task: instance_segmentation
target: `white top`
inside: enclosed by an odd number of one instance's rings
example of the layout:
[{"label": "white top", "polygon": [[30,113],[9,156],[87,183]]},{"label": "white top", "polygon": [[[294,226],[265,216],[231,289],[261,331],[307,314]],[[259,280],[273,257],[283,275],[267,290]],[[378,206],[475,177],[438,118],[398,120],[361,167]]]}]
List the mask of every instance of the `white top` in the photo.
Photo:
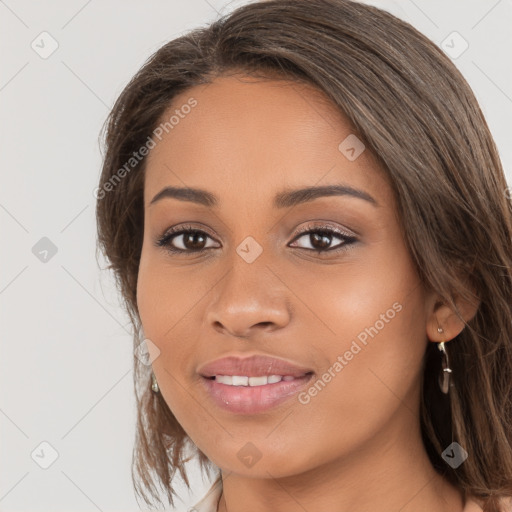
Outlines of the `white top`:
[{"label": "white top", "polygon": [[218,504],[220,498],[222,493],[222,482],[220,476],[213,484],[210,489],[202,500],[197,503],[191,508],[186,512],[217,512]]},{"label": "white top", "polygon": [[[217,479],[207,493],[204,498],[186,512],[217,512],[218,504],[222,491],[222,483],[220,479]],[[463,512],[483,512],[483,510],[477,502],[470,498],[467,498]]]}]

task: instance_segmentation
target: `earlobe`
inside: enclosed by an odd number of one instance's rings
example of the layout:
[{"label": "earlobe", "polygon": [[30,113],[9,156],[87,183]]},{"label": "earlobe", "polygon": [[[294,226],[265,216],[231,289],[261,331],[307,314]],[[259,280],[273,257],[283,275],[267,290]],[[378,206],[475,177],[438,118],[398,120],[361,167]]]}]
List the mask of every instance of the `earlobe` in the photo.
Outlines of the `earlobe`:
[{"label": "earlobe", "polygon": [[439,297],[432,307],[427,321],[426,332],[428,339],[433,342],[437,342],[450,341],[462,332],[466,325],[475,315],[481,302],[472,294],[472,300],[465,299],[458,295],[454,300],[458,310],[458,314],[454,309]]}]

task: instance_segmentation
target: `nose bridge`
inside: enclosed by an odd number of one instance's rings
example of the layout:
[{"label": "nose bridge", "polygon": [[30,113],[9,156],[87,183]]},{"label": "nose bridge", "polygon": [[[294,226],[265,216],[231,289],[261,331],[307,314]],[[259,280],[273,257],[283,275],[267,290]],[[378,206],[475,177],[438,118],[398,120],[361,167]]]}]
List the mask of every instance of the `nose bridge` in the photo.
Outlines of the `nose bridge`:
[{"label": "nose bridge", "polygon": [[249,237],[241,242],[234,250],[228,263],[230,267],[225,276],[214,288],[211,301],[208,306],[206,316],[208,325],[217,330],[221,329],[240,337],[247,337],[254,328],[274,329],[284,326],[290,319],[289,303],[286,288],[282,283],[267,266],[269,262],[266,253],[256,241]]}]

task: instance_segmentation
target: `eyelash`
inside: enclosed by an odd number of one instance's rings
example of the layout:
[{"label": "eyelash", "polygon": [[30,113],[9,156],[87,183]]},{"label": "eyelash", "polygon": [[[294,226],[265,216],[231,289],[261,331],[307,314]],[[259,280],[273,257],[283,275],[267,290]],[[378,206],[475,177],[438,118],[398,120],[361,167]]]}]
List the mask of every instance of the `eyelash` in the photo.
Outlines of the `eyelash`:
[{"label": "eyelash", "polygon": [[[293,242],[307,234],[316,233],[331,235],[341,238],[343,242],[333,249],[306,249],[297,247],[292,248],[303,249],[310,252],[323,253],[331,252],[338,253],[347,249],[347,247],[357,241],[356,237],[348,235],[336,228],[325,225],[321,226],[309,226],[299,229],[297,235],[293,240]],[[172,254],[194,254],[201,253],[212,248],[207,248],[196,250],[187,250],[179,249],[171,245],[171,241],[176,237],[183,234],[198,233],[205,235],[212,238],[208,233],[188,225],[170,228],[162,236],[156,240],[156,247],[163,247]]]}]

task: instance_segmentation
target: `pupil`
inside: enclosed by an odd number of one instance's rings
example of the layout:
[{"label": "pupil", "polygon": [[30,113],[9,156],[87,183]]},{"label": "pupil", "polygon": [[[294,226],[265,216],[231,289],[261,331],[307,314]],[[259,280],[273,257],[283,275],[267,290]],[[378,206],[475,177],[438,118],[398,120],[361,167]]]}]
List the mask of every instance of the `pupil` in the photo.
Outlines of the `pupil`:
[{"label": "pupil", "polygon": [[[319,249],[323,249],[327,248],[330,244],[330,235],[326,234],[321,234],[313,233],[311,235],[314,241],[312,244],[315,247]],[[319,247],[315,244],[318,242],[320,243],[320,247]]]},{"label": "pupil", "polygon": [[[186,246],[191,249],[201,249],[201,243],[204,243],[204,240],[198,242],[198,240],[203,239],[204,239],[203,235],[200,233],[189,233],[185,238],[185,246]],[[191,237],[192,241],[192,245],[188,243]]]}]

